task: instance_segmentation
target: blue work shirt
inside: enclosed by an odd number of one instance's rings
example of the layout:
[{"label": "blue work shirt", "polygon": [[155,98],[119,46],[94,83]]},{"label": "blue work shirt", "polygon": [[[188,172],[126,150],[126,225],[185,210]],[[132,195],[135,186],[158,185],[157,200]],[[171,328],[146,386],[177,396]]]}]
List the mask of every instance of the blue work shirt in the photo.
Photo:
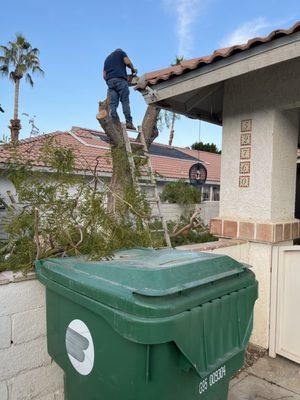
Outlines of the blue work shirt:
[{"label": "blue work shirt", "polygon": [[113,78],[119,78],[126,79],[127,81],[127,76],[126,65],[124,61],[124,57],[127,57],[127,55],[124,51],[120,50],[116,50],[110,54],[106,59],[104,63],[104,70],[106,73],[106,81]]}]

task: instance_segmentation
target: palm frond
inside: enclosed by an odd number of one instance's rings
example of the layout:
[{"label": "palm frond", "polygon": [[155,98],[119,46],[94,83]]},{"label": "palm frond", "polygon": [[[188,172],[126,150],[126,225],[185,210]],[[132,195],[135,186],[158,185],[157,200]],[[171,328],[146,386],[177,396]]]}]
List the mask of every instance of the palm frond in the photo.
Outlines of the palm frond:
[{"label": "palm frond", "polygon": [[9,71],[9,69],[7,65],[3,65],[0,67],[0,71],[2,75],[7,76]]},{"label": "palm frond", "polygon": [[11,71],[9,74],[9,79],[15,82],[16,78],[15,77],[15,71]]},{"label": "palm frond", "polygon": [[40,65],[39,56],[39,48],[33,48],[29,42],[26,39],[24,35],[20,33],[16,33],[15,37],[15,41],[10,41],[7,46],[0,46],[0,52],[4,53],[0,57],[0,73],[5,75],[9,75],[10,79],[15,81],[25,76],[27,82],[33,87],[33,81],[30,73],[38,73],[42,75],[45,74]]},{"label": "palm frond", "polygon": [[38,56],[40,54],[40,50],[37,48],[32,48],[30,51],[30,53],[36,56]]},{"label": "palm frond", "polygon": [[7,57],[4,56],[0,56],[0,62],[3,66],[4,64],[7,65],[9,64],[9,59],[8,61]]},{"label": "palm frond", "polygon": [[45,73],[44,73],[43,69],[38,66],[33,66],[32,68],[32,72],[35,73],[37,72],[38,73],[43,76],[44,76]]},{"label": "palm frond", "polygon": [[25,77],[26,80],[30,85],[32,88],[34,85],[34,83],[30,74],[28,72]]},{"label": "palm frond", "polygon": [[9,50],[7,46],[1,45],[0,46],[0,51],[1,49],[4,53],[8,51]]}]

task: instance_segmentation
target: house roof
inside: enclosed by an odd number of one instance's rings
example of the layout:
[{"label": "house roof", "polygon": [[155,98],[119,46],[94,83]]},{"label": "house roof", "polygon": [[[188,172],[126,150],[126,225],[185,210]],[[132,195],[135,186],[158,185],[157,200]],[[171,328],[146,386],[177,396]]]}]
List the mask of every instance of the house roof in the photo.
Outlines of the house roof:
[{"label": "house roof", "polygon": [[137,85],[137,89],[143,89],[147,86],[151,86],[184,74],[193,70],[198,69],[207,65],[232,56],[236,54],[275,40],[282,37],[287,36],[300,31],[300,20],[289,29],[278,29],[271,32],[268,36],[262,37],[258,37],[251,39],[246,43],[241,45],[236,45],[216,50],[210,55],[181,61],[179,65],[172,66],[154,71],[145,74]]},{"label": "house roof", "polygon": [[[78,171],[91,171],[96,167],[98,172],[110,174],[112,171],[112,164],[109,150],[110,148],[108,137],[102,132],[83,128],[73,127],[71,132],[59,131],[19,141],[18,149],[23,157],[37,167],[47,167],[40,157],[42,147],[48,138],[54,138],[62,146],[71,148],[75,156],[75,166]],[[207,180],[211,182],[220,183],[220,169],[221,155],[202,151],[197,151],[179,147],[174,147],[154,142],[150,148],[150,157],[154,171],[163,179],[187,179],[190,166],[200,160],[205,164],[208,172]],[[0,148],[0,167],[6,165],[11,157],[11,153],[7,146],[3,145]]]}]

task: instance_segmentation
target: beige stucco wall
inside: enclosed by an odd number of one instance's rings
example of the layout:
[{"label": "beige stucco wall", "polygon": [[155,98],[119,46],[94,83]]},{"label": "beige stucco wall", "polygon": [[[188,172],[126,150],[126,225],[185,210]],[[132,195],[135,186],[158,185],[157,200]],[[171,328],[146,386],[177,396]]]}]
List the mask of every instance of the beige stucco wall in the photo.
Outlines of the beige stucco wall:
[{"label": "beige stucco wall", "polygon": [[[235,78],[225,83],[223,126],[220,208],[220,216],[235,219],[269,221],[276,221],[289,220],[293,217],[295,203],[296,153],[299,130],[299,111],[284,111],[284,107],[288,107],[300,100],[300,58],[289,62]],[[250,188],[239,188],[239,179],[240,145],[241,121],[245,119],[252,119],[253,129],[252,134]]]},{"label": "beige stucco wall", "polygon": [[[200,210],[200,216],[203,221],[205,225],[209,225],[211,219],[218,216],[219,212],[219,202],[215,201],[209,202],[211,201],[207,201],[200,204],[184,205],[178,204],[162,203],[161,206],[162,213],[166,220],[175,222],[180,220],[181,216],[189,216],[193,213],[196,208]],[[158,210],[155,204],[152,209],[152,216],[158,216]]]},{"label": "beige stucco wall", "polygon": [[[219,216],[223,219],[264,223],[289,222],[294,221],[296,184],[296,157],[299,133],[300,77],[300,58],[251,73],[243,75],[225,82],[224,101],[222,158],[221,175],[220,210]],[[254,323],[254,328],[251,342],[265,348],[269,348],[269,341],[271,282],[271,275],[276,252],[279,245],[292,245],[291,241],[274,244],[265,242],[257,243],[250,240],[247,244],[237,247],[213,250],[216,252],[229,255],[252,266],[259,283],[259,298],[255,306]],[[239,168],[241,157],[240,153],[241,145],[240,140],[242,131],[241,124],[242,120],[248,120],[252,121],[251,138],[250,177],[250,187],[239,187],[239,181],[240,172]]]},{"label": "beige stucco wall", "polygon": [[251,338],[252,343],[267,349],[269,346],[269,324],[270,302],[270,282],[271,278],[270,265],[272,257],[272,246],[258,243],[251,243],[249,242],[242,245],[214,250],[213,252],[220,254],[226,254],[239,261],[250,265],[259,283],[259,297],[255,305],[254,314],[254,326]]},{"label": "beige stucco wall", "polygon": [[278,253],[278,246],[289,246],[293,244],[289,241],[283,242],[278,245],[273,245],[249,242],[233,246],[226,247],[222,247],[212,250],[207,250],[210,252],[227,255],[235,259],[240,262],[248,264],[254,272],[259,283],[259,297],[255,305],[254,312],[254,327],[250,342],[256,345],[268,349],[270,342],[270,323],[271,301],[271,278],[273,266],[273,255]]}]

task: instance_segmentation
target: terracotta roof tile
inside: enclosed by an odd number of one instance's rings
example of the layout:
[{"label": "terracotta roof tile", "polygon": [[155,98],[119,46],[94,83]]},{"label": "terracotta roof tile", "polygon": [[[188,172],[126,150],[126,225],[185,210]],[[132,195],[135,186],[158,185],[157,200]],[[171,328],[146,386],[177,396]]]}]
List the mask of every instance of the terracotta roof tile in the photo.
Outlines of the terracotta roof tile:
[{"label": "terracotta roof tile", "polygon": [[262,37],[258,37],[251,39],[246,43],[241,45],[236,45],[216,50],[210,55],[181,61],[179,65],[174,66],[146,73],[136,87],[138,89],[144,89],[147,85],[151,86],[163,81],[166,81],[172,78],[202,67],[241,52],[260,45],[264,43],[272,41],[284,36],[287,36],[300,31],[300,21],[293,25],[290,29],[280,29],[272,31],[268,36]]},{"label": "terracotta roof tile", "polygon": [[[25,160],[31,161],[34,166],[41,167],[47,166],[40,159],[40,151],[47,138],[52,137],[62,146],[72,148],[75,155],[75,165],[78,170],[87,171],[94,169],[98,160],[97,171],[105,173],[112,173],[112,165],[110,155],[110,148],[107,137],[104,133],[87,129],[79,128],[75,128],[71,131],[85,143],[82,143],[74,137],[68,132],[56,132],[20,141],[18,148]],[[205,163],[208,173],[207,180],[218,183],[220,182],[220,155],[178,147],[174,147],[154,142],[150,149],[150,155],[153,168],[157,174],[163,178],[180,179],[187,179],[190,166],[199,160]],[[0,148],[0,165],[8,163],[12,154],[4,144]],[[105,148],[91,147],[87,145],[100,146]]]}]

